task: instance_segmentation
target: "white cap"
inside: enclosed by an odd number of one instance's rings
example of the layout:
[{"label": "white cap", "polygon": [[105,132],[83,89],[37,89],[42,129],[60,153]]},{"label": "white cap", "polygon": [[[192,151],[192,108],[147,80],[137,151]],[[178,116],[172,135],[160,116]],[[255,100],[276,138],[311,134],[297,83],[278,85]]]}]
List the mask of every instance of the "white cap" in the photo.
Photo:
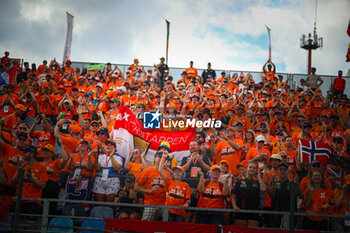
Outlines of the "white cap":
[{"label": "white cap", "polygon": [[127,91],[125,87],[123,86],[119,87],[117,87],[117,90],[123,90],[121,91],[126,92]]},{"label": "white cap", "polygon": [[262,135],[258,135],[256,138],[256,140],[257,142],[262,141],[266,142],[265,141],[265,137]]},{"label": "white cap", "polygon": [[99,87],[103,89],[103,84],[101,83],[99,83],[95,86],[98,87]]}]

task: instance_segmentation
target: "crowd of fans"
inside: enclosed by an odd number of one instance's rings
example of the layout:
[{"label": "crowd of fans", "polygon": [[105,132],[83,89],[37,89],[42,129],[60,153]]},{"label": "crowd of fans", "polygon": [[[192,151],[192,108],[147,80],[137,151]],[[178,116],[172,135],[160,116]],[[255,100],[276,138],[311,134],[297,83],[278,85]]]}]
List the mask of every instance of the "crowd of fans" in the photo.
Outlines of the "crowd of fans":
[{"label": "crowd of fans", "polygon": [[[345,81],[340,70],[332,88],[332,92],[322,93],[319,88],[324,83],[314,68],[306,80],[301,80],[297,88],[292,90],[282,75],[277,75],[275,66],[269,59],[263,67],[264,75],[257,84],[250,74],[239,73],[231,76],[223,72],[217,76],[210,63],[200,76],[192,61],[189,68],[183,71],[179,80],[175,84],[164,58],[160,58],[160,63],[152,69],[145,70],[136,58],[125,73],[108,63],[103,70],[73,69],[68,59],[62,68],[54,59],[49,63],[45,60],[37,67],[26,62],[16,72],[15,83],[2,85],[0,92],[0,190],[3,195],[15,197],[20,179],[18,170],[25,169],[22,197],[65,198],[75,200],[89,200],[156,205],[181,206],[182,209],[169,209],[169,221],[220,224],[231,224],[254,227],[262,226],[281,228],[286,221],[283,216],[240,212],[240,210],[266,210],[289,211],[292,185],[298,197],[297,209],[309,213],[332,213],[342,215],[349,211],[350,195],[350,160],[349,99],[344,93]],[[137,147],[125,158],[116,152],[116,143],[109,137],[118,113],[118,106],[128,106],[139,120],[143,122],[143,111],[159,110],[166,121],[187,118],[202,120],[213,118],[222,121],[222,129],[196,128],[195,140],[190,143],[188,156],[177,162],[171,155],[171,144],[163,141],[153,161],[146,161],[146,152]],[[299,139],[328,143],[332,149],[332,155],[327,166],[315,160],[310,163],[302,163],[298,154]],[[297,222],[299,228],[345,230],[344,219],[332,219],[328,222],[326,217],[307,216]],[[147,220],[160,220],[163,209],[150,207],[144,209],[121,207],[114,210],[117,218],[131,218]],[[41,213],[41,202],[27,202],[22,203],[22,213]],[[215,208],[233,208],[236,213],[205,211],[187,211],[188,207]],[[1,61],[1,73],[14,65],[7,51]],[[51,203],[50,214],[57,214],[57,203]],[[168,131],[181,131],[185,128],[173,127]],[[339,170],[339,174],[330,173],[329,169]]]}]

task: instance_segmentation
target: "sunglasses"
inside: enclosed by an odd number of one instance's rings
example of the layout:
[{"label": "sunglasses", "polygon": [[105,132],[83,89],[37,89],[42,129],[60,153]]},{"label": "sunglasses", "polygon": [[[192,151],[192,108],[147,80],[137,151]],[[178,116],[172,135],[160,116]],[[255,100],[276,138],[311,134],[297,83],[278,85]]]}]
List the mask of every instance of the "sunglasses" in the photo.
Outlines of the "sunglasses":
[{"label": "sunglasses", "polygon": [[100,125],[94,124],[90,126],[94,127],[98,127]]},{"label": "sunglasses", "polygon": [[20,130],[26,130],[28,128],[23,127],[19,127]]},{"label": "sunglasses", "polygon": [[195,136],[195,138],[198,138],[199,139],[203,137],[199,136]]},{"label": "sunglasses", "polygon": [[28,139],[24,138],[20,137],[21,138],[17,138],[17,140],[22,141],[26,141]]},{"label": "sunglasses", "polygon": [[264,143],[266,141],[260,141],[257,143]]}]

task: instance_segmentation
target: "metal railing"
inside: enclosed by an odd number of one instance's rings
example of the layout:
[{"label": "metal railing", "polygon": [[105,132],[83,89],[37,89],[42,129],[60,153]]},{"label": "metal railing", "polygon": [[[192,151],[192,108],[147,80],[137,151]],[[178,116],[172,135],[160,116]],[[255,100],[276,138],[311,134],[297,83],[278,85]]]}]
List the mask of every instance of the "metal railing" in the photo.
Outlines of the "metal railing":
[{"label": "metal railing", "polygon": [[[132,204],[120,203],[108,202],[86,201],[75,200],[57,199],[28,198],[22,198],[23,201],[41,201],[43,204],[43,210],[41,215],[35,214],[21,214],[18,212],[10,214],[14,215],[15,219],[19,219],[19,216],[29,216],[41,218],[40,224],[25,225],[21,222],[17,221],[18,222],[11,224],[15,232],[23,232],[27,231],[22,227],[31,226],[39,227],[42,229],[35,231],[42,233],[47,233],[49,227],[72,228],[75,230],[83,230],[81,229],[89,230],[109,232],[114,232],[107,230],[103,230],[96,228],[90,228],[78,226],[69,227],[49,225],[49,219],[54,217],[69,218],[75,220],[84,220],[88,219],[103,220],[102,218],[87,217],[79,216],[50,215],[49,214],[49,210],[50,202],[59,202],[82,205],[86,204],[91,205],[98,205],[118,207],[132,207],[141,208],[148,207],[161,208],[163,212],[162,221],[168,221],[169,217],[169,209],[182,209],[182,207],[176,206],[145,205],[141,204]],[[319,214],[313,214],[297,212],[293,211],[293,207],[290,212],[282,211],[258,210],[244,210],[244,209],[237,211],[232,209],[210,208],[205,208],[189,207],[187,211],[192,211],[196,212],[200,211],[219,212],[246,213],[250,213],[262,215],[262,214],[275,215],[281,215],[286,218],[288,215],[289,228],[283,228],[292,232],[295,230],[295,216],[312,216],[332,218],[343,218],[347,217],[343,215]],[[16,196],[14,199],[18,199]],[[275,227],[270,229],[276,229]]]},{"label": "metal railing", "polygon": [[[300,79],[307,79],[307,74],[277,72],[276,75],[281,75],[284,77],[284,81],[288,80],[288,84],[294,89],[300,84]],[[332,76],[333,75],[324,75],[320,74],[320,75],[324,82],[321,86],[320,89],[325,96],[327,92],[331,90],[331,86],[336,75]],[[181,73],[187,68],[175,67],[169,67],[169,75],[172,76],[175,83],[181,78]],[[261,81],[261,77],[263,77],[265,73],[256,71],[243,71],[245,74],[250,73],[253,77],[254,81],[257,83]],[[90,62],[82,62],[72,61],[72,67],[82,69],[86,67],[91,64],[97,64]],[[241,70],[229,70],[215,69],[217,76],[218,77],[222,76],[220,74],[223,70],[226,74],[230,74],[232,78],[232,76],[236,73],[240,74]],[[130,65],[126,64],[113,64],[111,65],[117,65],[122,71],[125,74],[127,70]],[[349,96],[350,94],[350,88],[346,88],[343,93]],[[144,69],[146,70],[150,68],[154,69],[154,66],[143,65]],[[198,75],[201,75],[204,69],[198,69]],[[343,76],[343,78],[350,80],[350,76]],[[350,84],[348,83],[348,87]]]}]

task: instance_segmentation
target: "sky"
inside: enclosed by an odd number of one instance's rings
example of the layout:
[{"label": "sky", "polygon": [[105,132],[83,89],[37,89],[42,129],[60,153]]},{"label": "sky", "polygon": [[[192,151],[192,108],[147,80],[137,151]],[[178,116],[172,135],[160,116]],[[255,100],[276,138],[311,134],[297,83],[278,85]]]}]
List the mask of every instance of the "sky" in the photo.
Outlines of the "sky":
[{"label": "sky", "polygon": [[[43,59],[51,60],[55,58],[61,63],[66,35],[66,11],[74,15],[72,47],[70,60],[75,61],[127,64],[131,64],[134,58],[138,58],[141,65],[152,65],[159,62],[159,58],[165,56],[166,38],[166,28],[165,17],[170,23],[169,58],[168,66],[173,67],[187,67],[192,59],[195,68],[206,68],[208,62],[212,63],[212,69],[261,71],[263,64],[268,60],[268,38],[265,24],[271,28],[272,60],[276,65],[278,72],[306,74],[307,52],[299,47],[301,35],[313,32],[316,0],[184,0],[120,0],[116,1],[108,0],[95,1],[85,0],[70,1],[66,0],[2,0],[0,11],[0,53],[10,50],[10,57],[22,58],[26,61],[41,64]],[[317,0],[317,35],[323,38],[323,48],[313,51],[312,65],[316,67],[319,74],[336,75],[339,68],[346,74],[350,65],[344,61],[350,39],[346,32],[349,22],[350,0]]]}]

